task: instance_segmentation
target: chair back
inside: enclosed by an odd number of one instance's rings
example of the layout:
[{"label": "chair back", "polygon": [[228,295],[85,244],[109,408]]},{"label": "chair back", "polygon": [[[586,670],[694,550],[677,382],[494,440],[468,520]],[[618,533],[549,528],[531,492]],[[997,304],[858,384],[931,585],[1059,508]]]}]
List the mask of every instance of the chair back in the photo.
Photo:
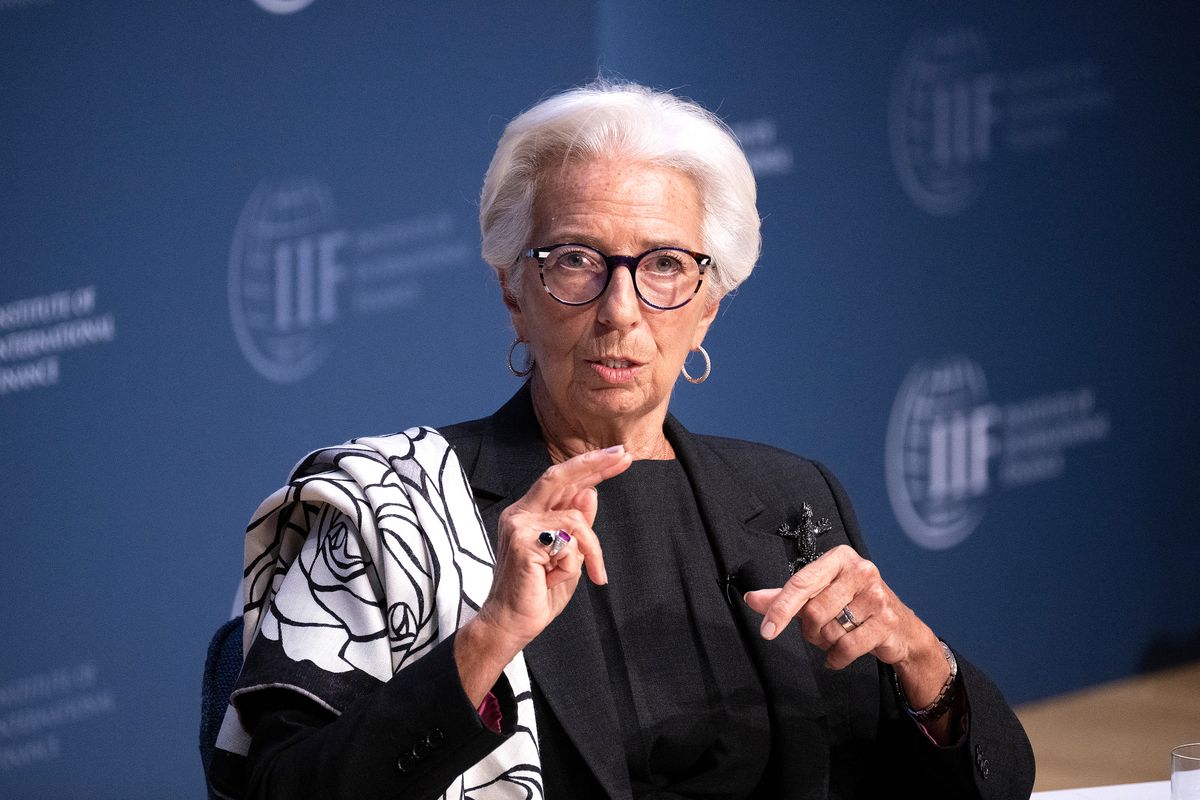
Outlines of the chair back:
[{"label": "chair back", "polygon": [[243,617],[239,615],[223,624],[216,632],[209,645],[205,664],[202,685],[199,747],[203,766],[207,777],[216,742],[233,688],[242,666]]}]

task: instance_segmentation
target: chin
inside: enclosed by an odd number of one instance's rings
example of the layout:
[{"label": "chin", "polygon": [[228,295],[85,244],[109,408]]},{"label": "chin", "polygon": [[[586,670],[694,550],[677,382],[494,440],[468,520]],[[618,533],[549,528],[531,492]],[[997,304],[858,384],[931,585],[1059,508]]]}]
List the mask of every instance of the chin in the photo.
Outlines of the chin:
[{"label": "chin", "polygon": [[612,386],[590,389],[578,407],[593,410],[596,415],[609,418],[646,415],[651,412],[657,404],[648,399],[645,392],[635,387]]}]

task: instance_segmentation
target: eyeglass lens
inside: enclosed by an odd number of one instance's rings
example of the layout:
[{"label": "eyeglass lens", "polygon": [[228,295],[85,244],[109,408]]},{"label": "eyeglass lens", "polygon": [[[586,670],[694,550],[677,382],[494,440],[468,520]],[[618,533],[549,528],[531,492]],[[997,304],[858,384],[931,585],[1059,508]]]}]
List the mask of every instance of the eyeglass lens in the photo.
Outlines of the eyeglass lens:
[{"label": "eyeglass lens", "polygon": [[[701,277],[698,263],[687,251],[664,248],[650,251],[641,257],[633,274],[636,290],[645,301],[659,308],[671,308],[684,304],[694,295]],[[609,280],[609,270],[604,256],[594,249],[577,245],[563,245],[553,249],[547,256],[542,267],[543,281],[552,295],[560,301],[576,304],[590,302],[603,292]]]}]

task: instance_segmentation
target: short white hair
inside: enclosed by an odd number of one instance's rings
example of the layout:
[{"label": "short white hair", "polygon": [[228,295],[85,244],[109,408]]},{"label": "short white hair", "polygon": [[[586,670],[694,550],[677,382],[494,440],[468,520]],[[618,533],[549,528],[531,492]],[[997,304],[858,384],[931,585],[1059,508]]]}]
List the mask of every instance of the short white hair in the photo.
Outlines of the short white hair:
[{"label": "short white hair", "polygon": [[705,276],[711,302],[715,302],[747,278],[759,258],[761,242],[755,180],[749,164],[733,133],[716,115],[692,101],[636,84],[601,79],[543,100],[512,120],[505,128],[484,179],[480,204],[480,223],[483,258],[499,276],[503,276],[511,293],[519,291],[520,272],[506,275],[524,249],[545,243],[530,243],[535,195],[547,165],[572,160],[613,157],[676,169],[696,181],[703,205],[702,250],[714,259]]}]

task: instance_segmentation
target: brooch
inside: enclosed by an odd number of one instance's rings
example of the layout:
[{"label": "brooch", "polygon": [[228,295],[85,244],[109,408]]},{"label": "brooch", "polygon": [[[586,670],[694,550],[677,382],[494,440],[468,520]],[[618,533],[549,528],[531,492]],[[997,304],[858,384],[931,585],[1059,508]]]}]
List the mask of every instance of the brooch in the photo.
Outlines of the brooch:
[{"label": "brooch", "polygon": [[788,561],[789,573],[794,574],[801,568],[817,558],[816,537],[833,529],[827,517],[814,521],[814,511],[808,503],[803,503],[799,522],[783,524],[777,531],[778,535],[793,542],[796,549],[797,557]]}]

